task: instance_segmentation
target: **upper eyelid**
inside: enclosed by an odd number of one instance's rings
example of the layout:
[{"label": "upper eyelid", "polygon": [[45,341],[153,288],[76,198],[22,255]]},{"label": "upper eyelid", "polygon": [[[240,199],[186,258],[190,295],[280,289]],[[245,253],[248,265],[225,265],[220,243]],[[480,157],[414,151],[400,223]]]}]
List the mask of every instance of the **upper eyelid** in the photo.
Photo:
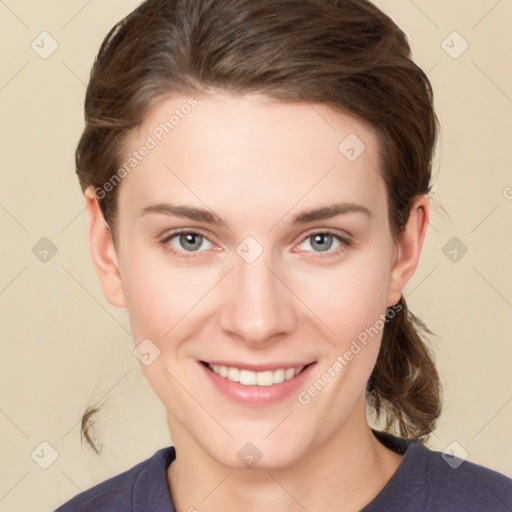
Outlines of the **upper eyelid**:
[{"label": "upper eyelid", "polygon": [[[327,234],[336,237],[344,243],[348,243],[351,239],[351,235],[347,233],[343,234],[332,228],[313,228],[304,235],[296,242],[294,242],[294,246],[302,243],[309,238],[317,234]],[[217,246],[220,245],[209,239],[211,238],[198,228],[180,228],[182,229],[175,230],[163,236],[162,242],[167,242],[180,235],[181,234],[197,234],[207,239],[211,243]]]},{"label": "upper eyelid", "polygon": [[201,229],[197,228],[179,228],[181,229],[177,229],[171,230],[163,234],[162,236],[164,240],[167,239],[173,238],[181,234],[197,234],[209,239],[209,236],[204,233]]},{"label": "upper eyelid", "polygon": [[218,246],[218,244],[211,240],[209,236],[204,233],[200,230],[196,229],[187,229],[185,228],[180,230],[174,230],[166,234],[161,237],[161,243],[166,243],[182,234],[195,234],[201,236],[207,240],[212,244]]},{"label": "upper eyelid", "polygon": [[342,234],[341,230],[337,230],[332,228],[327,228],[325,229],[314,229],[302,237],[301,241],[302,241],[316,234],[329,234],[335,236],[337,236],[342,239],[350,239],[351,235],[346,232],[342,232],[345,234]]},{"label": "upper eyelid", "polygon": [[338,231],[332,230],[325,230],[319,229],[321,230],[314,230],[308,233],[300,239],[300,241],[295,244],[294,243],[294,247],[303,243],[303,242],[317,234],[326,234],[332,236],[338,240],[341,244],[347,246],[351,245],[351,238],[348,234],[344,235],[340,234]]}]

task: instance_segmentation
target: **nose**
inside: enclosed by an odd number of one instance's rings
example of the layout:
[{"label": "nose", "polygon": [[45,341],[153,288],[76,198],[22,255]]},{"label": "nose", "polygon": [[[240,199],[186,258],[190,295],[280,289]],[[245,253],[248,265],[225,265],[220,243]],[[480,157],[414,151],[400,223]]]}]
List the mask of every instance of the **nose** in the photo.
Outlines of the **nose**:
[{"label": "nose", "polygon": [[254,262],[248,263],[236,255],[234,267],[227,277],[225,300],[222,304],[222,310],[220,316],[220,327],[232,336],[236,336],[253,347],[265,346],[269,343],[275,342],[278,337],[293,332],[297,324],[298,316],[294,304],[295,296],[286,283],[286,276],[272,267],[272,263],[264,251]]}]

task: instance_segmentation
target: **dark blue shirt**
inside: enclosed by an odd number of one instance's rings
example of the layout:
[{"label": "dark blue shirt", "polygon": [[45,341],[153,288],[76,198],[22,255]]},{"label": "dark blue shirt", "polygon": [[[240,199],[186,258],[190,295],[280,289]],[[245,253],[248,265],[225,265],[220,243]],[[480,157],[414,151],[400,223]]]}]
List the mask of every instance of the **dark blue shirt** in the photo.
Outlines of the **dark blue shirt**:
[{"label": "dark blue shirt", "polygon": [[[397,470],[382,490],[361,512],[512,512],[512,480],[504,475],[471,462],[443,457],[441,452],[431,450],[416,442],[373,431],[381,443],[396,452],[404,455]],[[167,469],[175,457],[175,449],[171,446],[159,450],[151,457],[128,470],[97,485],[79,494],[58,508],[55,512],[175,512],[167,481]]]}]

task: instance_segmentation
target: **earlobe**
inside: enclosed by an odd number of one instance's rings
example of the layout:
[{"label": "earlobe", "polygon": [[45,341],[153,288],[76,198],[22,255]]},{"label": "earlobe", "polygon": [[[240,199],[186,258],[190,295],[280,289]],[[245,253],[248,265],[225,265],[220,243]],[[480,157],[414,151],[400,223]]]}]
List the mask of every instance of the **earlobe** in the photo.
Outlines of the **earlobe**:
[{"label": "earlobe", "polygon": [[116,307],[125,308],[125,303],[121,277],[117,256],[110,229],[105,221],[97,200],[93,187],[89,187],[85,192],[85,196],[88,226],[88,237],[91,254],[96,271],[105,297],[109,303]]},{"label": "earlobe", "polygon": [[421,194],[414,197],[410,211],[408,220],[396,243],[396,257],[391,269],[388,289],[387,306],[391,306],[399,301],[405,286],[414,274],[418,264],[426,232],[429,222],[429,204],[427,195]]}]

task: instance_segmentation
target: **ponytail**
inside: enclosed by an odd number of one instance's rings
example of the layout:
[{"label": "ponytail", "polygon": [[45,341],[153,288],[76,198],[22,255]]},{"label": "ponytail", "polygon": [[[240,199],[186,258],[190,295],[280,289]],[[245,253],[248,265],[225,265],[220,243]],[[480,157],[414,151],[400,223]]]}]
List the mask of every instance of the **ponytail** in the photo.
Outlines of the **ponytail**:
[{"label": "ponytail", "polygon": [[384,430],[390,432],[394,427],[401,437],[413,438],[423,443],[435,428],[437,420],[441,412],[441,385],[431,352],[418,333],[418,328],[429,334],[433,334],[424,323],[408,310],[404,297],[402,296],[399,302],[388,310],[379,354],[367,387],[367,402],[375,412],[377,420],[384,415],[385,423]]}]

